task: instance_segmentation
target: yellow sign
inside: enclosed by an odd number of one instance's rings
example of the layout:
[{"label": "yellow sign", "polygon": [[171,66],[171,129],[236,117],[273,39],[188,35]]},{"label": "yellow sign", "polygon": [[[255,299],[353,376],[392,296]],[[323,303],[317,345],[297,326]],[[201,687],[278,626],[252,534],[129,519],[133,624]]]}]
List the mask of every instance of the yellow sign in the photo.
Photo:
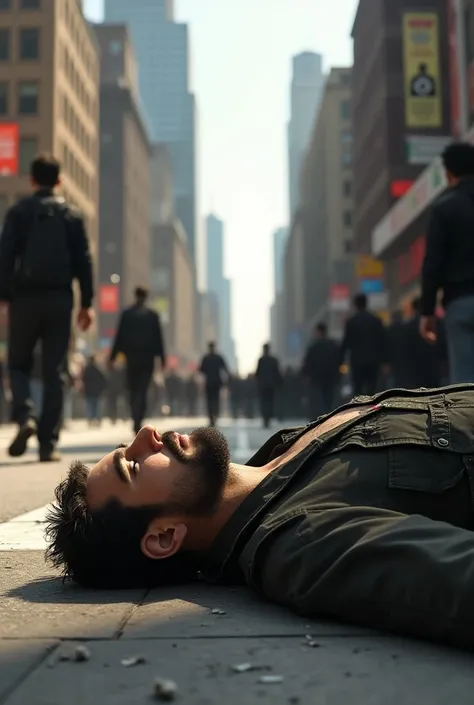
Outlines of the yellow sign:
[{"label": "yellow sign", "polygon": [[388,326],[390,324],[391,320],[391,315],[389,311],[383,310],[385,311],[379,311],[377,312],[377,316],[381,319],[384,324]]},{"label": "yellow sign", "polygon": [[383,275],[383,263],[367,255],[358,255],[355,262],[356,274],[357,278],[381,278]]},{"label": "yellow sign", "polygon": [[168,298],[164,297],[158,297],[153,300],[152,304],[152,308],[160,315],[162,323],[168,324],[170,319],[170,302]]},{"label": "yellow sign", "polygon": [[411,12],[403,14],[403,41],[405,116],[406,128],[437,128],[442,127],[442,111],[439,42],[439,23],[438,14],[431,12]]}]

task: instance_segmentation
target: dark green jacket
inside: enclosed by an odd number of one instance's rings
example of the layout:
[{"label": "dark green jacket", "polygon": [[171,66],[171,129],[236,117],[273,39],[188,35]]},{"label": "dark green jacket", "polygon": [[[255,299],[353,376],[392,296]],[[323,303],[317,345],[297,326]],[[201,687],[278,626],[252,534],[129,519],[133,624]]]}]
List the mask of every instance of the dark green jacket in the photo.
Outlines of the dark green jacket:
[{"label": "dark green jacket", "polygon": [[[202,577],[213,582],[245,582],[266,597],[307,617],[327,617],[466,647],[474,646],[474,384],[431,390],[389,391],[370,398],[358,398],[342,409],[368,404],[376,408],[315,440],[304,452],[271,474],[250,494],[220,533],[207,556]],[[247,464],[263,465],[286,449],[308,428],[279,432]]]}]

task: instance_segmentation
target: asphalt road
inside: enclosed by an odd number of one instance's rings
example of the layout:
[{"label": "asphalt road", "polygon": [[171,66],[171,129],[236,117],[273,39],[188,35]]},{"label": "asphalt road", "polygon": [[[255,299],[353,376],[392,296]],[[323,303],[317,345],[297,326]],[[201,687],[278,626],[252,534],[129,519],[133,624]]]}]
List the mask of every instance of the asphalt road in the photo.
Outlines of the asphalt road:
[{"label": "asphalt road", "polygon": [[[52,499],[53,489],[74,457],[91,462],[131,435],[128,424],[91,431],[78,423],[63,436],[64,463],[53,466],[38,465],[34,449],[24,459],[13,462],[0,450],[0,705],[138,705],[152,702],[156,688],[163,698],[163,682],[155,686],[156,678],[171,680],[176,686],[164,691],[178,703],[197,705],[285,704],[300,705],[420,705],[471,704],[474,685],[473,656],[337,624],[305,620],[264,602],[245,590],[196,585],[154,591],[92,592],[63,584],[43,559],[42,540],[43,506]],[[223,423],[235,459],[244,463],[269,435],[255,423]],[[192,428],[185,419],[176,419],[169,424],[184,433]],[[0,448],[7,447],[11,429],[0,429]]]}]

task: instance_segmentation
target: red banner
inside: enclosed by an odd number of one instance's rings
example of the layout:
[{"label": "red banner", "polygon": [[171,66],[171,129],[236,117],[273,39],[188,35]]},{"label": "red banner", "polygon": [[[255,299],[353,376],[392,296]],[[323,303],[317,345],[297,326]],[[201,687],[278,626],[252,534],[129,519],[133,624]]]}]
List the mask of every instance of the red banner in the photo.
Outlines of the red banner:
[{"label": "red banner", "polygon": [[99,289],[99,310],[103,313],[117,313],[119,309],[119,289],[117,285],[101,285]]},{"label": "red banner", "polygon": [[17,123],[0,123],[0,176],[13,176],[18,174],[18,159],[19,137],[19,128]]}]

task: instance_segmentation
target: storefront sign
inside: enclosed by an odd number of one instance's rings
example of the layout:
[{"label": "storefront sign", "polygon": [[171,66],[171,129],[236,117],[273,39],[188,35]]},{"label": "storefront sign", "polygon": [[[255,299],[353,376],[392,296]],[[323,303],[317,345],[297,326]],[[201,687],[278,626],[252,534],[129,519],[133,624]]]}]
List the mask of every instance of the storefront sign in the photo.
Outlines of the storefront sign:
[{"label": "storefront sign", "polygon": [[403,29],[402,34],[403,44],[405,99],[405,123],[408,128],[440,128],[442,124],[442,111],[441,86],[439,60],[439,27],[438,14],[431,12],[408,12],[403,14]]},{"label": "storefront sign", "polygon": [[380,294],[383,290],[384,284],[382,279],[360,279],[359,286],[360,292],[367,295],[372,294]]},{"label": "storefront sign", "polygon": [[410,190],[386,215],[375,228],[372,233],[372,248],[374,256],[380,256],[396,239],[427,207],[446,188],[447,182],[441,160],[439,156],[421,175]]},{"label": "storefront sign", "polygon": [[460,46],[462,39],[458,40],[457,31],[457,12],[455,0],[447,0],[448,28],[449,56],[450,94],[451,120],[451,130],[454,137],[459,138],[462,132],[461,113],[460,82],[460,76],[459,72],[460,68]]},{"label": "storefront sign", "polygon": [[425,236],[420,236],[411,245],[407,252],[406,252],[399,257],[397,262],[398,268],[398,278],[400,287],[404,287],[412,283],[420,278],[424,258],[426,242],[425,240]]},{"label": "storefront sign", "polygon": [[330,286],[329,299],[329,307],[331,311],[348,311],[350,307],[350,286],[343,284],[335,284]]},{"label": "storefront sign", "polygon": [[375,312],[387,309],[388,307],[388,292],[381,292],[379,293],[373,293],[368,295],[368,305],[369,309]]},{"label": "storefront sign", "polygon": [[437,157],[442,153],[445,148],[453,139],[449,136],[406,136],[407,160],[407,164],[418,165],[428,165]]},{"label": "storefront sign", "polygon": [[17,123],[0,123],[0,176],[12,176],[17,175],[18,171],[19,128]]},{"label": "storefront sign", "polygon": [[355,258],[355,272],[357,278],[381,278],[383,275],[383,263],[379,260],[367,255],[357,255]]},{"label": "storefront sign", "polygon": [[119,309],[119,287],[116,285],[102,285],[99,289],[99,309],[101,313],[117,313]]}]

